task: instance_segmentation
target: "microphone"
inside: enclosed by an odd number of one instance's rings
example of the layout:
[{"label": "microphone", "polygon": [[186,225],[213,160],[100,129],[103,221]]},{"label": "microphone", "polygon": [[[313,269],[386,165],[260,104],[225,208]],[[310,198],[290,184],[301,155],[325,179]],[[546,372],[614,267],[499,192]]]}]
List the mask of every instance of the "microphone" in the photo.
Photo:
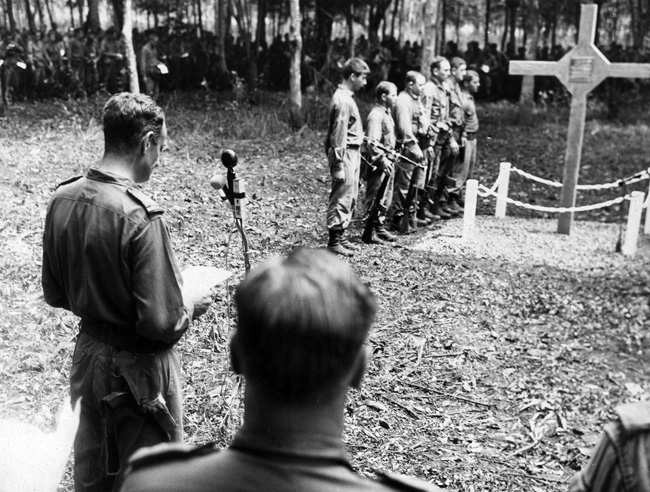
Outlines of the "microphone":
[{"label": "microphone", "polygon": [[230,170],[236,166],[238,161],[237,154],[233,150],[227,149],[222,152],[221,157],[221,161],[224,166],[225,167]]},{"label": "microphone", "polygon": [[210,182],[211,187],[219,192],[219,195],[222,201],[228,200],[227,192],[228,188],[226,181],[226,178],[220,174],[216,174],[211,177]]}]

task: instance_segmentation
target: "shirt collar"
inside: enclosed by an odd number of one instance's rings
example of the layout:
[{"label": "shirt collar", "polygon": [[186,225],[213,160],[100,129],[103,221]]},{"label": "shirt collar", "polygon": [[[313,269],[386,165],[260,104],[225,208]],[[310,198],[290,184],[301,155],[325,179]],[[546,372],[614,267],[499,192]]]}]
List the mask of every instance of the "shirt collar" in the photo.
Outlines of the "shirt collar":
[{"label": "shirt collar", "polygon": [[342,84],[338,84],[338,89],[344,92],[344,94],[351,96],[349,97],[354,97],[354,92],[349,89]]},{"label": "shirt collar", "polygon": [[123,186],[130,188],[140,188],[135,182],[128,178],[109,172],[94,168],[86,170],[86,178],[91,180],[103,182],[111,184],[115,184]]},{"label": "shirt collar", "polygon": [[243,427],[237,433],[231,445],[233,449],[259,454],[297,457],[330,460],[341,462],[347,466],[350,466],[345,448],[339,436],[333,435],[306,433],[286,433],[276,434],[256,429],[247,429]]}]

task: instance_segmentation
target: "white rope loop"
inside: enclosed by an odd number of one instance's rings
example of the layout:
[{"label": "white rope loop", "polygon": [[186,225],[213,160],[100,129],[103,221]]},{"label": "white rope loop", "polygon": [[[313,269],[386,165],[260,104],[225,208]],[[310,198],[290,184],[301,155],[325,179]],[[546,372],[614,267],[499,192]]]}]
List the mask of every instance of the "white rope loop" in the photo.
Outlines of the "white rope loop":
[{"label": "white rope loop", "polygon": [[[596,190],[616,188],[624,184],[628,185],[636,183],[650,178],[650,174],[648,170],[645,170],[638,174],[631,177],[618,180],[614,182],[596,185],[577,185],[576,189],[581,190]],[[511,170],[524,177],[533,181],[555,187],[562,187],[561,183],[538,177],[522,170],[514,166],[511,166]]]},{"label": "white rope loop", "polygon": [[[631,195],[628,194],[622,197],[618,197],[614,199],[601,203],[577,207],[551,207],[532,205],[507,197],[504,199],[509,203],[524,208],[537,211],[557,213],[576,212],[580,212],[594,210],[602,208],[606,208],[630,199]],[[483,197],[493,196],[494,198],[498,197],[494,190],[479,184],[479,190],[478,194]],[[644,206],[647,206],[650,201],[649,198]]]}]

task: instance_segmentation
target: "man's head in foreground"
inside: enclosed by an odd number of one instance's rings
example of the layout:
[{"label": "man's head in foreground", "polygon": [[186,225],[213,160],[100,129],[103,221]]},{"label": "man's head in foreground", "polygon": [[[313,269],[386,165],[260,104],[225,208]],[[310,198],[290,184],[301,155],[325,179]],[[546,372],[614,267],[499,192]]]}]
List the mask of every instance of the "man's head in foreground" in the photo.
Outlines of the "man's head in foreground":
[{"label": "man's head in foreground", "polygon": [[347,265],[331,253],[324,250],[298,249],[283,258],[271,259],[249,274],[237,289],[235,301],[238,312],[238,327],[232,339],[231,350],[234,370],[246,376],[247,388],[256,392],[265,399],[283,405],[307,405],[331,401],[345,394],[349,387],[358,387],[361,381],[367,357],[364,343],[377,310],[373,295]]}]

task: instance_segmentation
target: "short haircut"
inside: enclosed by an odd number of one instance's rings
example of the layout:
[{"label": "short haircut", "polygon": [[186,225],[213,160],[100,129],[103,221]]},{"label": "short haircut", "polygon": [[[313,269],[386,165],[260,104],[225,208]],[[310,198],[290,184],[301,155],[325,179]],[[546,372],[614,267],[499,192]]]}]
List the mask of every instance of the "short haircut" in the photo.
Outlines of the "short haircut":
[{"label": "short haircut", "polygon": [[466,61],[463,58],[459,57],[452,57],[450,61],[450,65],[452,69],[456,69],[463,65],[467,65]]},{"label": "short haircut", "polygon": [[472,70],[467,70],[467,71],[462,81],[462,86],[467,86],[472,80],[477,79],[475,80],[480,80],[480,76],[479,75],[476,71]]},{"label": "short haircut", "polygon": [[418,78],[424,77],[419,71],[411,70],[406,73],[405,80],[405,85],[407,85],[412,82],[417,83]]},{"label": "short haircut", "polygon": [[152,98],[146,95],[124,92],[113,95],[104,106],[103,115],[103,125],[105,141],[105,149],[122,153],[131,151],[137,147],[144,136],[151,131],[157,139],[160,136],[165,119],[164,111],[155,102]]},{"label": "short haircut", "polygon": [[440,69],[441,64],[445,61],[448,61],[446,57],[440,56],[436,56],[432,61],[430,65],[430,71],[432,71],[435,69]]},{"label": "short haircut", "polygon": [[348,79],[352,74],[360,75],[365,73],[366,74],[370,73],[370,69],[366,62],[362,58],[354,57],[347,60],[344,64],[342,70],[342,74],[344,79]]},{"label": "short haircut", "polygon": [[394,83],[387,81],[381,81],[377,86],[375,90],[375,95],[377,100],[381,100],[382,95],[391,93],[389,92],[394,89],[396,92],[397,88]]},{"label": "short haircut", "polygon": [[320,249],[296,249],[285,258],[273,258],[250,273],[237,288],[234,298],[238,314],[238,325],[232,339],[233,348],[242,361],[242,371],[247,379],[256,382],[269,397],[281,402],[298,402],[310,400],[316,396],[325,398],[343,382],[353,369],[376,313],[376,304],[372,293],[351,270],[347,264],[328,251]]}]

